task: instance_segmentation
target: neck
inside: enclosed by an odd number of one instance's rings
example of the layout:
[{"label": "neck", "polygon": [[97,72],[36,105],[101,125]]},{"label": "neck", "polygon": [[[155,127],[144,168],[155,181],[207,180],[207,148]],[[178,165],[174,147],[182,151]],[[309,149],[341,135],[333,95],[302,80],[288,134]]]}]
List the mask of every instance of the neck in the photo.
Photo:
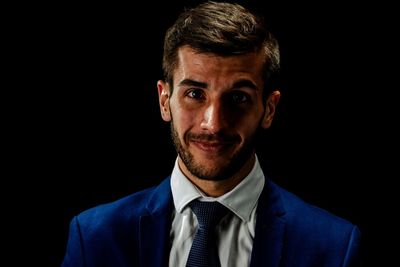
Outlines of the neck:
[{"label": "neck", "polygon": [[179,166],[182,171],[189,180],[204,193],[208,196],[213,197],[218,197],[230,191],[235,187],[249,174],[253,167],[255,162],[255,156],[256,155],[252,154],[239,171],[232,176],[226,179],[222,180],[205,180],[191,174],[181,159],[178,160]]}]

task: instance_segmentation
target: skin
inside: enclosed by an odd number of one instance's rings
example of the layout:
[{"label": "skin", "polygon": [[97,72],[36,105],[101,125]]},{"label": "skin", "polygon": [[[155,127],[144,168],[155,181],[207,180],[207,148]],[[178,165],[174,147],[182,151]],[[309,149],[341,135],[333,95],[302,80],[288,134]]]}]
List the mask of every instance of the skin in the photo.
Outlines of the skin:
[{"label": "skin", "polygon": [[161,114],[164,121],[171,122],[171,131],[178,154],[178,164],[185,176],[208,196],[216,197],[224,194],[232,189],[246,177],[254,165],[255,157],[253,146],[253,141],[255,134],[260,127],[270,128],[280,96],[280,91],[273,91],[264,104],[262,97],[264,83],[262,76],[263,54],[257,52],[234,56],[224,57],[209,53],[198,53],[187,45],[178,49],[178,65],[174,72],[173,79],[174,87],[171,91],[170,84],[160,80],[157,84]]}]

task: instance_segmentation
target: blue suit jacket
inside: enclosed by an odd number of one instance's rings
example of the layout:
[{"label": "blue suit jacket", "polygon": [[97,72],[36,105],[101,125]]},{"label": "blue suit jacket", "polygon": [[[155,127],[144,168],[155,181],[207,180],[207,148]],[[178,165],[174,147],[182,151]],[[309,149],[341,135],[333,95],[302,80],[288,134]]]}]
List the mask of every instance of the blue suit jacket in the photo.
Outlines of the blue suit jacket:
[{"label": "blue suit jacket", "polygon": [[[169,236],[173,204],[169,177],[158,186],[136,193],[115,202],[90,209],[73,218],[71,224],[66,254],[61,267],[123,267],[140,266],[144,267],[159,266],[168,266],[168,261],[170,242]],[[312,266],[319,267],[358,266],[359,262],[359,242],[360,234],[358,228],[352,224],[325,211],[304,202],[272,182],[267,181],[258,203],[256,230],[251,259],[251,267],[260,266],[273,267],[277,266],[308,267]]]}]

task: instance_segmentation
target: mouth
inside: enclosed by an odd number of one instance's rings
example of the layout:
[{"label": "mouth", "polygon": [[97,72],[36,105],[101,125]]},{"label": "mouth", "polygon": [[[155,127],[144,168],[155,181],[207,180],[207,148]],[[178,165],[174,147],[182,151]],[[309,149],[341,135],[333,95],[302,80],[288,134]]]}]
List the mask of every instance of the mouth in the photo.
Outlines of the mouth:
[{"label": "mouth", "polygon": [[218,154],[222,153],[228,149],[232,144],[232,143],[225,142],[209,141],[191,140],[190,142],[197,148],[209,154]]}]

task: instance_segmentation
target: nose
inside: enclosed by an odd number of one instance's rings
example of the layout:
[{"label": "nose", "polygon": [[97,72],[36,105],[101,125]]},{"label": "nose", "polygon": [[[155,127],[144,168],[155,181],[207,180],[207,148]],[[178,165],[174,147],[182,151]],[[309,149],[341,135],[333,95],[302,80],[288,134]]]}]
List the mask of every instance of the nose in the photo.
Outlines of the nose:
[{"label": "nose", "polygon": [[223,106],[221,103],[214,103],[209,105],[208,105],[203,112],[203,119],[200,126],[202,130],[207,130],[209,133],[214,134],[218,133],[224,129],[228,123],[225,114]]}]

